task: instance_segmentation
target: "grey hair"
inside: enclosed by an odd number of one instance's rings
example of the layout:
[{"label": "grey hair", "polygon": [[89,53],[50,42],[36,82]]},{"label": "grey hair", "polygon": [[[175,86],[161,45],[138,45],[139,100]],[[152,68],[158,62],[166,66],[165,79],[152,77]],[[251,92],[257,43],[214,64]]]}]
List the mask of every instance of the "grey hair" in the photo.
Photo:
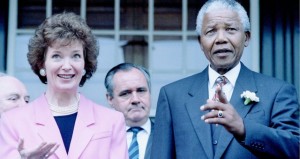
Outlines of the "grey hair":
[{"label": "grey hair", "polygon": [[149,91],[151,91],[151,81],[150,75],[147,69],[141,66],[136,65],[131,63],[122,63],[118,65],[109,70],[107,74],[106,75],[104,83],[105,87],[106,87],[107,93],[109,96],[113,97],[113,88],[114,90],[113,78],[116,73],[122,71],[129,71],[135,68],[142,72],[146,79],[148,87],[149,87]]},{"label": "grey hair", "polygon": [[237,12],[243,26],[245,32],[248,31],[250,32],[250,21],[246,11],[242,5],[234,0],[209,0],[203,5],[198,13],[197,19],[196,22],[196,33],[197,31],[198,35],[201,35],[202,26],[204,15],[209,12],[211,12],[214,10],[227,9]]}]

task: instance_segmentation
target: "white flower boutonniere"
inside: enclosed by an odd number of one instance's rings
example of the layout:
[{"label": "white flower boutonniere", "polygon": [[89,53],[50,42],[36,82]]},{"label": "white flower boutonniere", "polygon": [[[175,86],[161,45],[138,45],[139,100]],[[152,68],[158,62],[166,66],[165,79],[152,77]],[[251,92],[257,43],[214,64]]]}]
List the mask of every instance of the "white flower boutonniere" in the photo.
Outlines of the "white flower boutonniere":
[{"label": "white flower boutonniere", "polygon": [[245,91],[241,94],[241,98],[245,98],[244,105],[247,105],[251,102],[259,102],[259,99],[254,92],[251,92],[247,90]]}]

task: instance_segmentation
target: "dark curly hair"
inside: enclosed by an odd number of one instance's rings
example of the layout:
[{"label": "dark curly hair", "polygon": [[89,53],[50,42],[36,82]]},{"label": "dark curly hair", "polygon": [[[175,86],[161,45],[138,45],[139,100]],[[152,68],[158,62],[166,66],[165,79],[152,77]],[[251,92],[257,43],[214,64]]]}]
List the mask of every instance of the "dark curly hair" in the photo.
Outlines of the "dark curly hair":
[{"label": "dark curly hair", "polygon": [[83,86],[86,80],[92,77],[92,74],[96,72],[97,66],[97,58],[99,54],[99,47],[96,38],[92,33],[91,29],[81,17],[73,13],[69,12],[62,12],[64,13],[54,15],[46,19],[36,30],[34,36],[30,40],[28,46],[29,51],[27,55],[28,60],[31,67],[34,72],[40,79],[45,85],[47,82],[47,78],[39,74],[40,69],[44,67],[45,58],[46,56],[47,48],[56,42],[63,42],[64,44],[68,44],[75,40],[79,40],[83,44],[83,48],[86,74],[82,78],[80,82],[79,86]]}]

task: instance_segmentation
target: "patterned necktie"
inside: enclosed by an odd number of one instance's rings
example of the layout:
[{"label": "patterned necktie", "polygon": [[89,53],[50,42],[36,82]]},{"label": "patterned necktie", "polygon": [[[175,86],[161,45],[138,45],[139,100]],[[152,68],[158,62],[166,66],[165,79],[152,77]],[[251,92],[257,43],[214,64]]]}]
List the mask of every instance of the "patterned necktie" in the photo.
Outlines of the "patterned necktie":
[{"label": "patterned necktie", "polygon": [[[216,79],[215,84],[216,82],[216,86],[220,86],[222,91],[222,87],[227,84],[227,80],[225,76],[220,76]],[[219,101],[219,97],[217,93],[215,93],[213,99],[215,101]]]},{"label": "patterned necktie", "polygon": [[129,131],[133,132],[132,141],[128,150],[129,154],[129,159],[138,159],[139,157],[139,148],[137,139],[137,135],[139,131],[144,130],[140,127],[133,127],[128,130]]}]

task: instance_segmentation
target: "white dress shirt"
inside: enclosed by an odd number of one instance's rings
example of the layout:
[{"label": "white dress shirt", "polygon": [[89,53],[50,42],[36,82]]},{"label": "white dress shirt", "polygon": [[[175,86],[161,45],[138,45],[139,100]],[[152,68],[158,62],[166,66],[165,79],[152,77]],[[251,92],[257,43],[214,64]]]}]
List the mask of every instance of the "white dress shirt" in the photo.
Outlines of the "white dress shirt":
[{"label": "white dress shirt", "polygon": [[[233,91],[234,87],[240,71],[241,67],[241,65],[239,61],[238,65],[233,68],[229,71],[222,76],[224,76],[226,77],[228,81],[227,84],[222,87],[222,89],[226,96],[228,101],[230,101]],[[215,93],[216,86],[215,82],[218,77],[223,75],[220,74],[214,70],[209,66],[208,72],[209,78],[208,86],[209,94],[209,99],[212,99]]]},{"label": "white dress shirt", "polygon": [[[149,117],[145,124],[140,127],[144,129],[140,131],[139,132],[137,135],[137,139],[139,147],[139,159],[144,159],[146,149],[148,141],[151,131],[151,123]],[[126,134],[127,138],[127,145],[129,149],[129,145],[130,146],[133,134],[133,132],[129,131],[128,130]],[[130,129],[130,127],[126,126],[126,130]]]}]

